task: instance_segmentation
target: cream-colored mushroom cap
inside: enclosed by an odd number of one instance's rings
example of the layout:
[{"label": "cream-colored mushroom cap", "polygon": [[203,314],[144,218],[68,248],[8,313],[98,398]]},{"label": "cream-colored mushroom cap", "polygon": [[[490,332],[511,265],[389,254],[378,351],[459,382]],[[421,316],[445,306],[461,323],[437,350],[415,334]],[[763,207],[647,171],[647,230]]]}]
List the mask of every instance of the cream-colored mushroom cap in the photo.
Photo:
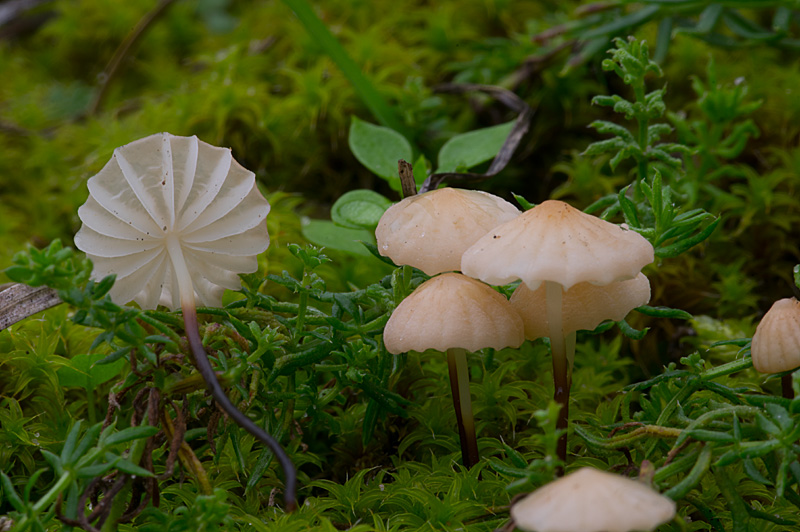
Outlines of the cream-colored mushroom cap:
[{"label": "cream-colored mushroom cap", "polygon": [[381,218],[376,230],[377,246],[380,253],[392,259],[396,264],[413,266],[430,275],[461,269],[461,257],[465,250],[493,228],[520,215],[520,211],[507,201],[486,192],[451,188],[443,188],[405,198],[389,208]]},{"label": "cream-colored mushroom cap", "polygon": [[456,273],[448,273],[430,279],[422,284],[395,309],[385,327],[383,338],[388,351],[395,354],[413,350],[418,351],[433,349],[443,352],[452,348],[462,348],[472,352],[489,347],[497,349],[520,346],[524,340],[522,320],[505,297],[483,283]]},{"label": "cream-colored mushroom cap", "polygon": [[538,489],[511,507],[511,516],[519,529],[528,532],[615,532],[650,531],[673,518],[676,511],[676,505],[674,501],[656,492],[638,481],[610,473],[586,467],[563,477]]},{"label": "cream-colored mushroom cap", "polygon": [[586,214],[561,201],[548,200],[512,220],[493,229],[479,240],[464,253],[460,270],[465,274],[491,284],[499,285],[520,279],[532,289],[536,289],[541,281],[559,282],[566,290],[578,283],[585,282],[602,285],[616,281],[634,278],[643,267],[654,260],[654,247],[643,237],[635,232]]},{"label": "cream-colored mushroom cap", "polygon": [[758,372],[772,374],[792,370],[800,366],[800,302],[794,298],[786,298],[775,302],[760,322],[752,339],[751,350],[752,363]]},{"label": "cream-colored mushroom cap", "polygon": [[[224,288],[237,289],[241,286],[237,273],[253,273],[258,267],[256,255],[267,249],[269,241],[265,219],[271,207],[256,186],[254,174],[233,160],[230,149],[216,147],[192,137],[181,137],[162,133],[149,136],[116,149],[112,158],[99,173],[88,180],[89,197],[78,213],[83,225],[75,237],[75,243],[94,263],[93,277],[97,279],[115,273],[116,281],[110,292],[111,299],[121,304],[134,300],[146,309],[153,309],[160,303],[176,308],[181,305],[181,298],[197,296],[202,305],[219,307]],[[179,294],[180,284],[191,287],[192,294]]]},{"label": "cream-colored mushroom cap", "polygon": [[[650,282],[644,274],[639,273],[634,279],[614,282],[607,285],[600,286],[585,282],[576,284],[564,293],[562,301],[563,331],[565,335],[578,330],[593,330],[604,320],[620,321],[633,309],[648,303],[650,299]],[[546,313],[546,290],[544,285],[540,285],[536,290],[529,289],[524,283],[520,284],[510,298],[510,302],[524,320],[526,338],[531,339],[550,336]]]}]

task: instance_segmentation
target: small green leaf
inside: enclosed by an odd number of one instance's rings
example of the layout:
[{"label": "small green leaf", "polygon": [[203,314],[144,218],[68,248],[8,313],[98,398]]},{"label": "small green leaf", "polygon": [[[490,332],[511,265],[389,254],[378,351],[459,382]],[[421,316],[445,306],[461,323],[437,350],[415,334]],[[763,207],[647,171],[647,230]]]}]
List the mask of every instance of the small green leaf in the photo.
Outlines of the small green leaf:
[{"label": "small green leaf", "polygon": [[347,192],[338,198],[331,209],[331,219],[335,224],[345,228],[354,229],[370,229],[374,230],[383,214],[392,203],[388,198],[371,190],[361,189]]},{"label": "small green leaf", "polygon": [[105,439],[104,446],[109,447],[118,444],[138,439],[147,438],[156,434],[160,430],[156,427],[150,426],[138,426],[136,427],[130,427],[110,435]]},{"label": "small green leaf", "polygon": [[125,365],[125,361],[120,359],[113,363],[97,364],[106,357],[101,353],[75,355],[72,359],[67,360],[66,364],[57,370],[58,379],[60,384],[65,387],[78,387],[88,390],[92,390],[101,384],[112,379],[119,374],[121,368]]},{"label": "small green leaf", "polygon": [[302,221],[302,234],[309,241],[317,245],[348,252],[357,255],[368,256],[371,254],[360,241],[364,241],[370,243],[374,243],[375,239],[373,232],[363,229],[350,229],[338,226],[330,221],[305,218]]},{"label": "small green leaf", "polygon": [[438,166],[437,173],[452,172],[471,168],[494,158],[503,146],[516,121],[506,123],[457,135],[448,140],[441,149],[438,155]]},{"label": "small green leaf", "polygon": [[371,171],[380,177],[388,181],[394,190],[399,190],[400,186],[397,168],[398,159],[412,160],[412,147],[406,138],[392,129],[372,124],[353,117],[351,123],[348,140],[350,148],[356,158]]}]

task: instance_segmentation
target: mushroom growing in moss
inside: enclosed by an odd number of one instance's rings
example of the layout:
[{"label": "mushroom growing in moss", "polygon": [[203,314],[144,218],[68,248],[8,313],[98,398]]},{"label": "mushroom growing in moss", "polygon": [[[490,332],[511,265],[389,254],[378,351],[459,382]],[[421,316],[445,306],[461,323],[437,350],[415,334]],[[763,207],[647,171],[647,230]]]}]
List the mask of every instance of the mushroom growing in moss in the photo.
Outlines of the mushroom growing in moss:
[{"label": "mushroom growing in moss", "polygon": [[613,532],[652,531],[658,526],[674,518],[677,506],[673,500],[658,493],[639,481],[591,468],[585,467],[544,486],[523,498],[511,507],[510,513],[517,527],[525,532]]},{"label": "mushroom growing in moss", "polygon": [[452,188],[443,188],[405,198],[389,208],[380,219],[376,232],[379,252],[400,265],[412,265],[429,275],[460,270],[462,255],[466,249],[493,228],[520,215],[520,211],[507,201],[485,192]]},{"label": "mushroom growing in moss", "polygon": [[384,334],[384,344],[389,352],[396,354],[412,350],[421,352],[430,349],[447,352],[451,389],[458,423],[464,466],[470,467],[479,461],[476,433],[472,413],[466,352],[487,348],[519,347],[524,340],[522,320],[505,297],[483,283],[457,273],[447,273],[431,279],[422,284],[395,309],[385,327]]},{"label": "mushroom growing in moss", "polygon": [[[651,244],[638,233],[586,214],[561,201],[549,200],[527,211],[515,219],[493,229],[465,252],[462,259],[461,270],[465,274],[491,284],[505,284],[520,278],[529,290],[535,290],[544,282],[546,314],[553,361],[555,400],[562,406],[557,428],[566,429],[568,420],[569,384],[569,361],[574,355],[574,331],[567,335],[563,324],[562,301],[564,292],[581,282],[602,285],[637,277],[643,267],[654,260],[654,250]],[[559,458],[566,459],[566,438],[562,437],[559,443]],[[573,353],[567,353],[568,345]]]},{"label": "mushroom growing in moss", "polygon": [[285,473],[287,509],[295,507],[295,472],[290,460],[278,443],[234,406],[225,394],[204,351],[198,328],[196,301],[208,306],[219,306],[224,288],[236,289],[241,286],[237,273],[251,273],[258,269],[257,255],[267,249],[269,241],[265,220],[271,207],[256,186],[254,174],[236,163],[229,149],[215,147],[192,137],[180,137],[161,132],[116,149],[112,158],[99,173],[88,180],[90,196],[78,212],[83,224],[74,242],[94,263],[93,276],[98,279],[114,273],[118,277],[109,295],[116,303],[125,304],[134,299],[143,309],[155,309],[159,302],[173,309],[182,308],[186,333],[196,365],[216,402],[231,418],[270,448],[279,460]]},{"label": "mushroom growing in moss", "polygon": [[[773,374],[786,372],[800,367],[800,302],[794,298],[786,298],[775,302],[760,322],[752,339],[751,350],[751,355],[754,368],[761,373]],[[792,375],[782,375],[782,393],[785,398],[793,398]]]}]

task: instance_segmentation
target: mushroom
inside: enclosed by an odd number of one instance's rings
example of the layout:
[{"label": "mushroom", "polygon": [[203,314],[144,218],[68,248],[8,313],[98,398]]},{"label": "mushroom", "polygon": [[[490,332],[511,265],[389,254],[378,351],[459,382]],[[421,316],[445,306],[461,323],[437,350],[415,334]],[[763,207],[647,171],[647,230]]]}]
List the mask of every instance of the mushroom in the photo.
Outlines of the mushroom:
[{"label": "mushroom", "polygon": [[257,255],[267,249],[269,241],[265,220],[271,207],[256,186],[254,174],[237,163],[232,157],[230,149],[218,148],[192,137],[181,137],[163,133],[149,136],[116,149],[111,159],[98,174],[88,180],[89,198],[78,212],[83,225],[75,237],[75,243],[94,263],[93,278],[98,279],[114,273],[117,277],[109,296],[120,305],[135,300],[143,309],[154,309],[160,301],[171,309],[182,308],[186,332],[196,365],[214,398],[223,410],[241,426],[268,446],[279,459],[285,473],[287,509],[294,509],[296,476],[293,465],[279,444],[233,405],[220,385],[204,351],[198,329],[196,300],[207,306],[219,306],[224,288],[235,289],[241,287],[237,273],[251,273],[258,269]]},{"label": "mushroom", "polygon": [[[563,292],[580,283],[607,285],[613,282],[635,278],[643,267],[654,260],[653,246],[638,233],[586,214],[561,201],[548,200],[510,221],[496,227],[470,247],[462,257],[461,270],[465,274],[491,284],[505,284],[520,278],[529,290],[535,290],[544,282],[547,322],[553,360],[555,399],[562,406],[557,428],[566,429],[568,420],[569,382],[569,361],[574,355],[574,331],[567,337],[562,314]],[[563,461],[566,457],[566,436],[560,438],[558,454]],[[572,353],[567,354],[567,345]]]},{"label": "mushroom", "polygon": [[[785,372],[796,369],[800,364],[800,302],[794,298],[785,298],[775,302],[760,322],[752,339],[751,348],[751,355],[754,368],[759,372],[772,374]],[[792,377],[790,373],[781,377],[782,383],[782,393],[785,398],[793,398]]]},{"label": "mushroom", "polygon": [[503,199],[485,192],[451,188],[443,188],[405,198],[388,209],[380,219],[376,232],[379,252],[400,265],[411,265],[430,275],[461,269],[461,257],[465,250],[494,227],[517,217],[521,213],[518,209]]},{"label": "mushroom", "polygon": [[[568,343],[574,336],[574,332],[580,330],[593,330],[604,320],[620,321],[633,309],[646,304],[650,301],[650,285],[647,277],[640,273],[633,279],[615,282],[607,285],[599,286],[586,282],[576,284],[563,293],[562,306],[562,328]],[[524,283],[520,283],[510,298],[510,302],[524,320],[526,338],[531,340],[548,336],[549,332],[546,310],[546,290],[542,284],[535,290],[530,290]],[[566,350],[568,359],[574,353],[574,346]],[[572,365],[571,358],[568,364]]]},{"label": "mushroom", "polygon": [[517,502],[510,509],[511,516],[517,527],[526,532],[611,532],[652,531],[658,526],[674,518],[677,506],[673,500],[658,493],[641,482],[588,467],[584,467],[538,489]]},{"label": "mushroom", "polygon": [[431,349],[447,353],[451,388],[459,429],[463,463],[468,468],[479,462],[479,456],[470,395],[466,351],[474,351],[488,347],[499,349],[506,347],[519,347],[524,340],[522,320],[505,297],[483,283],[457,273],[446,273],[426,281],[398,305],[385,326],[383,340],[388,351],[395,354],[412,350],[420,352]]}]

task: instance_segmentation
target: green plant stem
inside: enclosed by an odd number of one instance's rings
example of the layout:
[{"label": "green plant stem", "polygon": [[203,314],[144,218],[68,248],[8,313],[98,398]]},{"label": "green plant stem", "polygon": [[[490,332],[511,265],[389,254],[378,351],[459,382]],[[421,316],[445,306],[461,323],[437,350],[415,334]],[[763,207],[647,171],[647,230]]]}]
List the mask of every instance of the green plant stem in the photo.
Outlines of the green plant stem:
[{"label": "green plant stem", "polygon": [[711,380],[750,368],[752,365],[752,360],[749,356],[744,358],[740,359],[706,370],[699,375],[705,380]]},{"label": "green plant stem", "polygon": [[447,349],[447,357],[451,389],[454,407],[456,413],[462,453],[462,460],[465,467],[470,468],[480,461],[469,387],[469,376],[467,359],[465,350],[460,348]]},{"label": "green plant stem", "polygon": [[286,391],[289,395],[289,398],[285,401],[284,414],[284,418],[282,424],[282,434],[290,435],[291,425],[294,419],[295,395],[295,388],[296,384],[295,377],[295,373],[291,373],[287,378],[287,384]]},{"label": "green plant stem", "polygon": [[309,34],[331,58],[351,84],[358,95],[376,119],[384,126],[399,132],[411,142],[412,136],[392,107],[388,104],[327,27],[317,16],[312,8],[306,0],[282,0],[290,8],[305,27]]},{"label": "green plant stem", "polygon": [[[554,399],[561,407],[555,428],[565,430],[559,438],[557,448],[557,457],[566,464],[567,444],[567,434],[569,414],[569,398],[570,386],[569,365],[563,328],[562,307],[562,297],[563,289],[560,283],[545,280],[547,317],[551,347],[553,368],[554,390]],[[574,350],[574,341],[572,345]]]},{"label": "green plant stem", "polygon": [[[55,502],[58,497],[70,484],[74,479],[72,471],[64,471],[61,475],[56,483],[46,492],[42,498],[37,501],[33,506],[33,515],[38,515]],[[21,531],[23,522],[28,518],[25,515],[17,524]]]},{"label": "green plant stem", "polygon": [[[131,490],[132,480],[128,478],[124,487],[114,498],[108,516],[102,526],[101,532],[113,532],[117,530],[118,521],[119,517],[123,514],[126,507],[128,495]],[[132,443],[128,459],[133,463],[138,465],[146,447],[146,439],[137,439]],[[149,424],[153,424],[149,419],[148,410],[146,408],[140,427]]]},{"label": "green plant stem", "polygon": [[713,472],[719,491],[725,498],[732,515],[732,532],[742,532],[749,531],[749,514],[744,501],[738,493],[736,487],[724,467],[714,467]]},{"label": "green plant stem", "polygon": [[87,401],[87,413],[89,420],[90,425],[94,425],[97,421],[97,414],[95,404],[95,395],[93,386],[85,388]]},{"label": "green plant stem", "polygon": [[[637,161],[637,173],[638,177],[634,191],[634,199],[637,203],[643,200],[643,194],[641,188],[641,183],[646,181],[648,172],[648,162],[645,154],[648,147],[648,125],[649,121],[646,116],[637,115],[638,131],[638,140],[639,146],[642,152],[641,158]],[[641,85],[634,87],[636,101],[646,109],[646,99],[644,82]]]}]

